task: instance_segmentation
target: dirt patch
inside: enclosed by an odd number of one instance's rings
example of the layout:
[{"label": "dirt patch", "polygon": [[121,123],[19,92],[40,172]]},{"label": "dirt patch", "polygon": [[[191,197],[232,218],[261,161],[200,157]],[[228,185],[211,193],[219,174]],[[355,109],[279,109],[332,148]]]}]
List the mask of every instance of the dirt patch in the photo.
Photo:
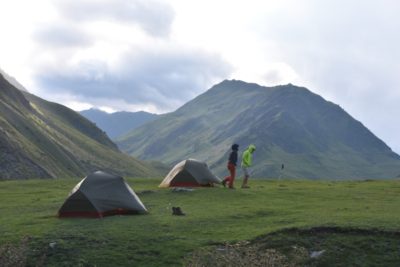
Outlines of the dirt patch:
[{"label": "dirt patch", "polygon": [[252,240],[231,244],[222,244],[196,251],[188,257],[185,262],[186,266],[400,266],[400,231],[387,231],[380,229],[369,229],[334,227],[314,227],[312,228],[297,228],[285,229],[258,237]]},{"label": "dirt patch", "polygon": [[0,266],[7,267],[22,267],[26,265],[30,237],[24,237],[19,244],[8,244],[0,245]]},{"label": "dirt patch", "polygon": [[259,250],[258,246],[251,245],[247,242],[241,242],[234,244],[228,244],[217,246],[211,249],[203,249],[196,251],[186,258],[184,265],[186,266],[195,267],[205,266],[209,267],[218,266],[230,266],[234,267],[239,266],[277,266],[281,267],[292,266],[297,266],[293,263],[295,258],[302,259],[305,257],[307,252],[302,248],[297,247],[293,249],[291,256],[292,256],[292,264],[289,260],[288,257],[275,249]]}]

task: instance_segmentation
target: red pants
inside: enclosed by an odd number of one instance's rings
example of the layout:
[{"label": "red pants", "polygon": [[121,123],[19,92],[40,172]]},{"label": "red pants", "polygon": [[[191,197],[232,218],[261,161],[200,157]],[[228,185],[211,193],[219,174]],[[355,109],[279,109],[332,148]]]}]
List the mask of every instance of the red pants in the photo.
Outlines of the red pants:
[{"label": "red pants", "polygon": [[228,163],[227,167],[230,173],[230,176],[225,177],[224,180],[225,181],[227,182],[229,187],[233,187],[234,180],[235,178],[236,170],[236,166],[234,164],[230,163]]}]

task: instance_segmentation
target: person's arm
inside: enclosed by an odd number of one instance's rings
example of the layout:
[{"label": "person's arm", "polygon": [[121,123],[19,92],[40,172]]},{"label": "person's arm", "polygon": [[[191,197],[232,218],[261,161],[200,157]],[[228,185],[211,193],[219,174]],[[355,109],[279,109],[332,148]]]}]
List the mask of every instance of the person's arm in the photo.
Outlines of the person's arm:
[{"label": "person's arm", "polygon": [[249,163],[250,152],[247,150],[246,150],[243,155],[243,160],[244,166],[249,167],[251,163],[250,161]]},{"label": "person's arm", "polygon": [[232,162],[236,167],[237,163],[237,152],[232,152]]},{"label": "person's arm", "polygon": [[233,152],[231,152],[229,156],[228,163],[233,163]]},{"label": "person's arm", "polygon": [[249,167],[252,166],[252,153],[249,152],[248,155],[248,165]]}]

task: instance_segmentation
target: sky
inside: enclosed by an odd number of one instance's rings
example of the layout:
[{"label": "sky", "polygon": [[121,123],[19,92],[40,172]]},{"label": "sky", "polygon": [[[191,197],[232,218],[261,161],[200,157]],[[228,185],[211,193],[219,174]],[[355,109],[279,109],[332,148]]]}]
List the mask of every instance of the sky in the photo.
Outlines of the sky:
[{"label": "sky", "polygon": [[398,120],[400,113],[400,15],[400,0],[346,0],[248,0],[244,1],[210,0],[195,1],[185,0],[0,0],[0,68],[13,76],[31,92],[43,98],[60,103],[77,110],[95,107],[110,112],[123,110],[130,111],[142,110],[155,113],[170,112],[225,79],[237,79],[269,86],[291,83],[305,87],[342,107],[384,141],[396,152],[400,154],[400,124]]}]

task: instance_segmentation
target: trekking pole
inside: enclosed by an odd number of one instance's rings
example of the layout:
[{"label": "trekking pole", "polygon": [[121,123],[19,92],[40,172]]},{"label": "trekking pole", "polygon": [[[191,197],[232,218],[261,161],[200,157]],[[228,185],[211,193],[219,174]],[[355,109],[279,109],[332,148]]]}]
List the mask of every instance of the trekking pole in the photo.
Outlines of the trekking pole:
[{"label": "trekking pole", "polygon": [[283,173],[284,168],[284,164],[282,162],[279,178],[278,176],[278,180],[279,182],[281,178]]}]

